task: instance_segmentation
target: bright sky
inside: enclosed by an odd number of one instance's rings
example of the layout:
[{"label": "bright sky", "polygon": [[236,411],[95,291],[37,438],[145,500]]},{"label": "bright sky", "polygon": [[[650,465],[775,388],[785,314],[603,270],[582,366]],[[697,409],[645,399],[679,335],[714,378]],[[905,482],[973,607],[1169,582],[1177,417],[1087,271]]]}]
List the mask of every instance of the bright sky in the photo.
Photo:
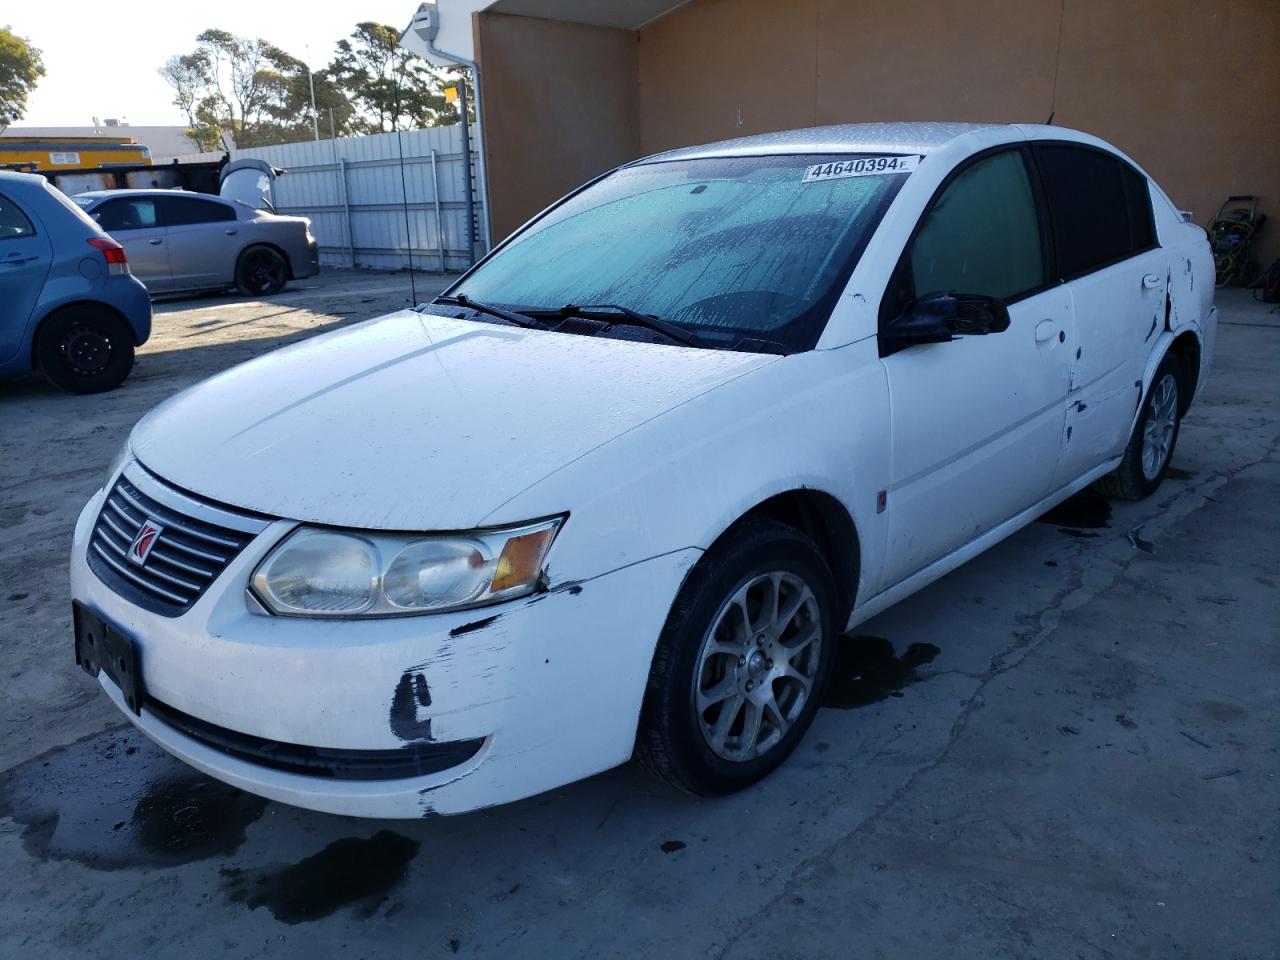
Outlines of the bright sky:
[{"label": "bright sky", "polygon": [[156,72],[167,57],[193,49],[196,35],[208,28],[220,28],[238,35],[255,35],[272,42],[318,69],[330,61],[337,41],[350,34],[357,22],[371,20],[404,28],[415,13],[419,0],[362,0],[358,4],[328,0],[194,0],[124,8],[87,0],[12,2],[0,2],[0,26],[6,25],[41,50],[47,73],[29,99],[26,115],[17,125],[38,126],[90,125],[94,118],[114,117],[138,126],[185,123],[182,113],[171,104],[171,91]]}]

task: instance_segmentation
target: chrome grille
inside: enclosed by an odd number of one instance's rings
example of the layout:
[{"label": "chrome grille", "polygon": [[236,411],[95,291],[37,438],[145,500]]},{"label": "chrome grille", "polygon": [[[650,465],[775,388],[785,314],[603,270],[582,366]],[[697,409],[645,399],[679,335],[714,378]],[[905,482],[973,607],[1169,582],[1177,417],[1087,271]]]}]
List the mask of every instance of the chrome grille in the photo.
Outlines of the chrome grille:
[{"label": "chrome grille", "polygon": [[[248,515],[242,517],[164,487],[154,479],[135,474],[133,482],[123,473],[110,491],[99,514],[89,543],[88,564],[105,584],[141,607],[163,615],[176,616],[188,609],[269,520]],[[161,528],[141,564],[130,558],[130,547],[146,522]],[[217,514],[245,529],[237,529],[196,516],[192,513]],[[141,489],[142,485],[164,497],[164,503]]]}]

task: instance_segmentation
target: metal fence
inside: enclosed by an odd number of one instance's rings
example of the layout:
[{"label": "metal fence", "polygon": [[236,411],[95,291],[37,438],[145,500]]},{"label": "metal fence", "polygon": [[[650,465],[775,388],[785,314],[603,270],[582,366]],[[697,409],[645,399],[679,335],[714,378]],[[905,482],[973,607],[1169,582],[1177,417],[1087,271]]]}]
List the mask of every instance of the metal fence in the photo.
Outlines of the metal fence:
[{"label": "metal fence", "polygon": [[[318,241],[322,265],[395,269],[412,265],[415,269],[458,271],[470,265],[465,203],[465,168],[462,158],[460,125],[427,129],[234,150],[231,159],[259,158],[288,172],[272,184],[276,212],[310,217]],[[485,216],[476,194],[476,217]]]}]

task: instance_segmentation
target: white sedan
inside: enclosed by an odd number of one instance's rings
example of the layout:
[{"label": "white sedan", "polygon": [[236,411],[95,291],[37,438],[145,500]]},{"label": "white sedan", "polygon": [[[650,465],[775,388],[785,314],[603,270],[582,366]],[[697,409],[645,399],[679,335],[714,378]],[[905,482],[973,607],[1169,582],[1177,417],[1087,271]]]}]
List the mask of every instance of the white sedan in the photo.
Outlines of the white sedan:
[{"label": "white sedan", "polygon": [[455,813],[515,800],[640,757],[660,777],[697,794],[721,794],[757,782],[790,755],[818,709],[840,634],[931,582],[1090,484],[1123,499],[1150,496],[1169,467],[1181,417],[1204,382],[1214,345],[1213,266],[1205,236],[1130,159],[1097,138],[1057,127],[905,123],[802,130],[668,152],[618,168],[560,201],[511,237],[436,301],[317,337],[229,370],[173,398],[143,419],[76,527],[71,565],[78,659],[122,710],[163,748],[210,775],[269,798],[319,810],[383,818]]}]

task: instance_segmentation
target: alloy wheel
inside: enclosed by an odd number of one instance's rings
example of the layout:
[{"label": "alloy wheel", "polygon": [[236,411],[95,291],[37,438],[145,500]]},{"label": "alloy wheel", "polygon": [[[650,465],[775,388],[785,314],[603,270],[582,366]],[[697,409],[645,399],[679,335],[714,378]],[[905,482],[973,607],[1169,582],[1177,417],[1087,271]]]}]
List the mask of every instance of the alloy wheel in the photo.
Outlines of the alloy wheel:
[{"label": "alloy wheel", "polygon": [[719,610],[703,640],[694,681],[694,706],[706,744],[720,759],[743,763],[759,757],[778,744],[796,721],[811,696],[822,653],[822,616],[814,591],[801,577],[786,571],[772,571],[754,577],[742,584]]},{"label": "alloy wheel", "polygon": [[246,263],[246,285],[255,294],[273,291],[283,286],[285,279],[285,266],[279,256],[267,250],[260,250],[249,253]]},{"label": "alloy wheel", "polygon": [[1156,385],[1152,393],[1149,413],[1144,423],[1141,460],[1144,477],[1148,480],[1154,480],[1163,470],[1170,455],[1177,422],[1178,389],[1176,379],[1172,373],[1166,373]]}]

